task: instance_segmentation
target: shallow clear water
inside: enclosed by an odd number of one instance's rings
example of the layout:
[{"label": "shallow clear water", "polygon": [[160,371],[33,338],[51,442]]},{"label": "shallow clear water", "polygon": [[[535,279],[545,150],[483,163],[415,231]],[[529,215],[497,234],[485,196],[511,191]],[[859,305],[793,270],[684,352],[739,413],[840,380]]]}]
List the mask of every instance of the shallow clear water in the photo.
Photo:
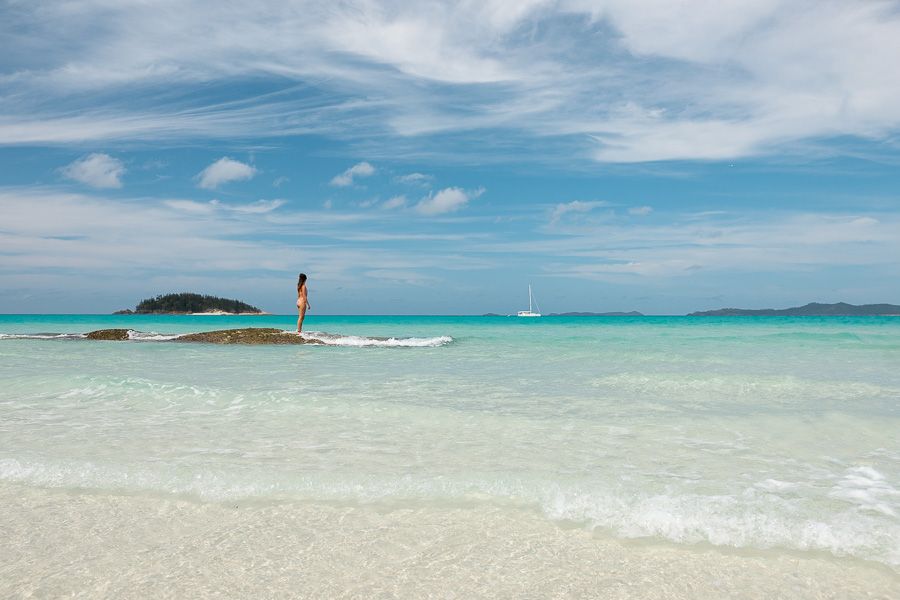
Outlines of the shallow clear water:
[{"label": "shallow clear water", "polygon": [[556,527],[575,527],[614,539],[643,539],[689,546],[796,552],[870,562],[897,572],[900,562],[900,318],[743,318],[631,317],[521,319],[500,317],[308,317],[307,329],[354,337],[414,338],[428,342],[406,346],[220,346],[153,341],[101,342],[70,338],[32,339],[12,334],[74,334],[111,326],[167,334],[246,326],[292,328],[294,317],[56,316],[5,316],[0,324],[0,482],[36,490],[54,488],[99,494],[132,494],[214,502],[235,501],[276,505],[301,501],[334,506],[371,506],[381,510],[482,510],[487,514],[529,514]]}]

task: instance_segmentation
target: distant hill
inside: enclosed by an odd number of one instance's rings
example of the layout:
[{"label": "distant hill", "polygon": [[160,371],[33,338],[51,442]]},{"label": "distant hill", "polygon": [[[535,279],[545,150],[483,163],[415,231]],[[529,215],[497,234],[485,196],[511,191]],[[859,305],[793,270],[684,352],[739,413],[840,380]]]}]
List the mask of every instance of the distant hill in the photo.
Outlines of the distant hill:
[{"label": "distant hill", "polygon": [[889,304],[854,305],[841,302],[832,304],[810,303],[804,306],[781,309],[747,309],[725,308],[717,310],[694,312],[687,316],[867,316],[900,315],[900,306]]},{"label": "distant hill", "polygon": [[641,313],[636,311],[632,311],[628,312],[576,312],[554,313],[550,313],[548,316],[577,317],[606,316],[645,316]]},{"label": "distant hill", "polygon": [[113,314],[182,314],[216,312],[233,313],[250,313],[263,314],[261,309],[237,300],[221,298],[209,295],[202,295],[194,293],[174,293],[157,296],[153,298],[142,300],[134,310],[128,310],[118,311]]}]

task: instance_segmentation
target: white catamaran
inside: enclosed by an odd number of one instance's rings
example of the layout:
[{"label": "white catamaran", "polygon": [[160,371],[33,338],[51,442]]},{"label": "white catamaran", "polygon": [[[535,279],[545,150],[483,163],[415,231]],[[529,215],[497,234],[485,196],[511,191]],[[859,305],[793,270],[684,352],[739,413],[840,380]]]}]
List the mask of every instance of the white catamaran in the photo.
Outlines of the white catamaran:
[{"label": "white catamaran", "polygon": [[[520,317],[541,317],[540,309],[537,305],[537,302],[533,299],[532,288],[529,283],[529,309],[527,310],[518,311],[517,316]],[[534,312],[533,309],[535,306],[538,310],[538,312]]]}]

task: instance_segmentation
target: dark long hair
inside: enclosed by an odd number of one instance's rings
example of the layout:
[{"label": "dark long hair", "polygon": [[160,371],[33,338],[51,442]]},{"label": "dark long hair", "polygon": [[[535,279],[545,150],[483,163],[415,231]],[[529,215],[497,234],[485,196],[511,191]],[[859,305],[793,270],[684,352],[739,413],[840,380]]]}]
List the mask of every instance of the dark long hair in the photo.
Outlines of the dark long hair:
[{"label": "dark long hair", "polygon": [[298,295],[300,291],[300,290],[302,286],[306,281],[307,279],[307,275],[303,273],[300,273],[298,278],[297,287]]}]

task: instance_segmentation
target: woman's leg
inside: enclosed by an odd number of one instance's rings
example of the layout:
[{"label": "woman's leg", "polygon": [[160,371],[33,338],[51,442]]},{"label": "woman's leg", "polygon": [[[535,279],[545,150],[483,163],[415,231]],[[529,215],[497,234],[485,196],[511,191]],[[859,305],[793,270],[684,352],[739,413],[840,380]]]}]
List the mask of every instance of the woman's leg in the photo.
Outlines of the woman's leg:
[{"label": "woman's leg", "polygon": [[306,311],[304,306],[303,308],[299,309],[299,312],[297,326],[297,331],[298,333],[302,332],[302,326]]}]

